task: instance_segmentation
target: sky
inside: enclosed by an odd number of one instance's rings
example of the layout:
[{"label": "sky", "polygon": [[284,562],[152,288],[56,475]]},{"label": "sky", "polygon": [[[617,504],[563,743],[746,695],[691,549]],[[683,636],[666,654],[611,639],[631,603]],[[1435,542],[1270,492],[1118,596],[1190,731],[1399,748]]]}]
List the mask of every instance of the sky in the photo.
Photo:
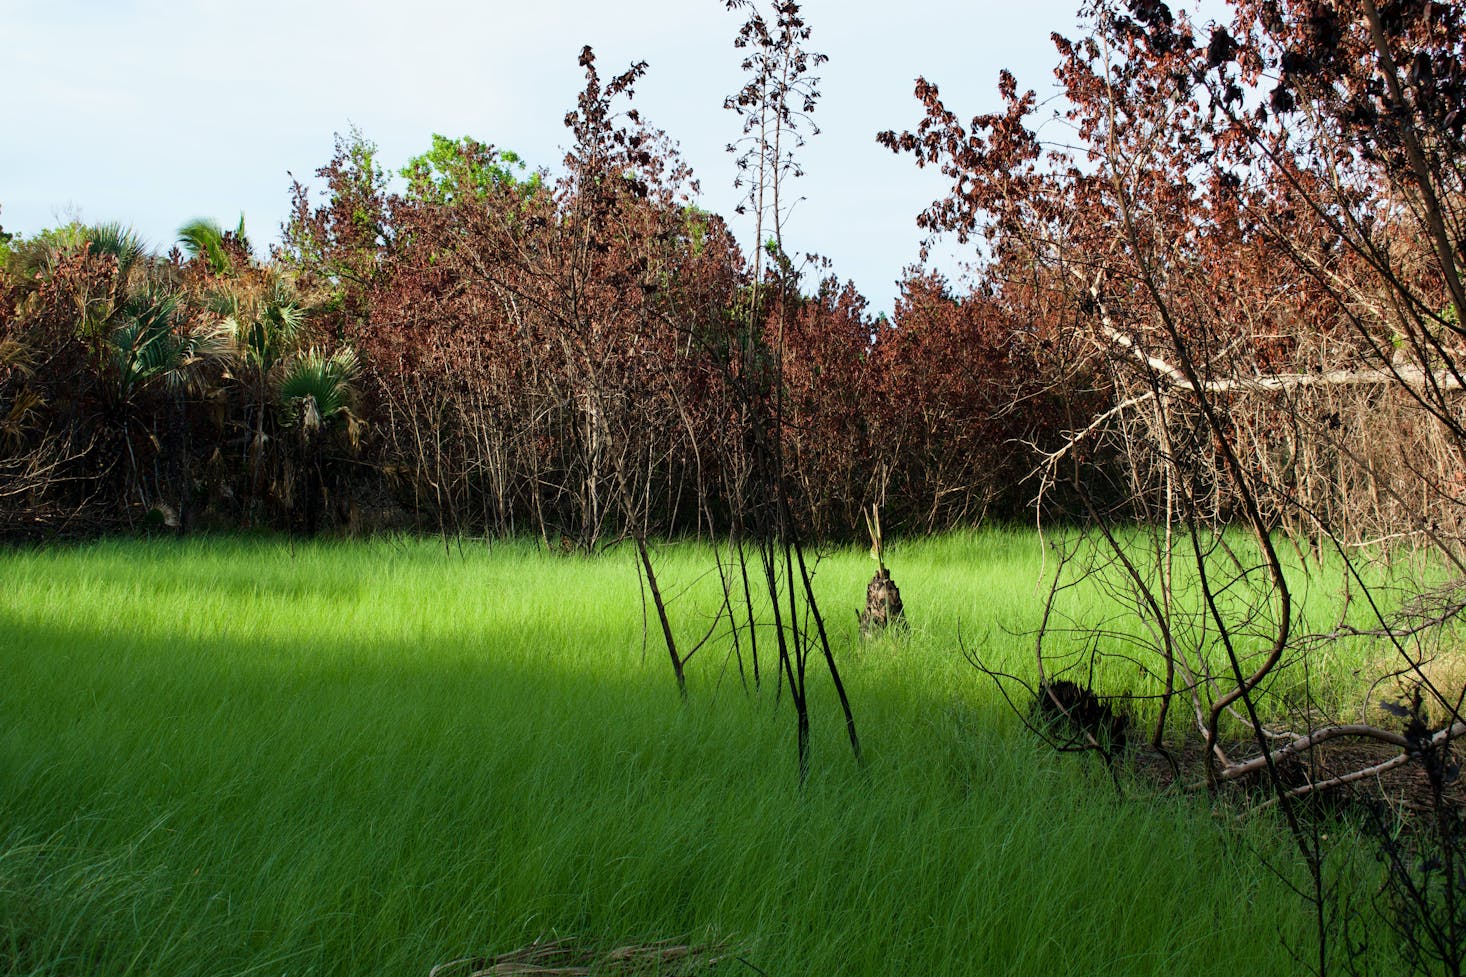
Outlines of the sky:
[{"label": "sky", "polygon": [[[584,81],[576,60],[583,44],[594,46],[603,78],[643,59],[650,65],[634,100],[645,118],[675,139],[702,185],[700,206],[726,215],[747,248],[752,226],[735,218],[734,160],[724,147],[739,135],[739,121],[722,103],[742,83],[732,39],[741,20],[719,0],[519,0],[229,0],[0,0],[0,49],[9,79],[0,118],[0,227],[26,235],[71,219],[127,222],[162,252],[174,245],[178,226],[205,216],[232,227],[242,213],[258,251],[276,241],[289,206],[291,175],[307,181],[331,156],[334,134],[355,126],[379,147],[380,160],[394,170],[429,146],[432,134],[468,136],[519,152],[531,165],[557,168],[568,138],[562,122]],[[806,0],[802,9],[814,33],[809,49],[827,54],[815,118],[822,131],[800,152],[805,174],[784,236],[791,252],[823,254],[841,279],[853,279],[876,311],[891,310],[902,268],[915,261],[922,236],[914,217],[945,190],[941,177],[876,144],[876,131],[913,128],[922,115],[911,91],[919,74],[938,84],[949,107],[965,118],[995,109],[998,71],[1007,66],[1043,99],[1054,94],[1052,32],[1075,33],[1078,0]],[[936,266],[957,274],[964,252],[953,244],[936,252]]]}]

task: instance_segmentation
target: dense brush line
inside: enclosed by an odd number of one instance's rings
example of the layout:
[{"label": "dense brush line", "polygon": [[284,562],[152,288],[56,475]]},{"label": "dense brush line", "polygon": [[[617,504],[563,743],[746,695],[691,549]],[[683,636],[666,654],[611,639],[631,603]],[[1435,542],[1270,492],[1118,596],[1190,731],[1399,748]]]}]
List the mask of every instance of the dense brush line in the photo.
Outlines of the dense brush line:
[{"label": "dense brush line", "polygon": [[[406,169],[407,190],[393,194],[370,144],[356,134],[341,140],[315,194],[299,185],[283,249],[264,262],[253,259],[245,231],[198,221],[182,229],[183,251],[152,255],[125,228],[72,225],[11,244],[0,283],[0,525],[10,532],[95,531],[131,526],[274,526],[312,532],[329,525],[531,535],[582,549],[629,533],[722,534],[749,517],[751,455],[758,440],[776,435],[802,502],[798,518],[819,538],[858,533],[862,506],[880,504],[890,526],[928,531],[1023,511],[1017,481],[1034,462],[1027,448],[1062,422],[1063,377],[1046,379],[1036,345],[996,301],[956,296],[942,278],[911,273],[893,317],[872,316],[855,288],[828,277],[807,293],[785,257],[775,255],[759,284],[721,219],[690,205],[688,175],[663,137],[613,110],[610,88],[580,126],[564,180],[524,172],[516,156],[470,140],[442,140]],[[759,403],[781,399],[779,432],[751,430]]]}]

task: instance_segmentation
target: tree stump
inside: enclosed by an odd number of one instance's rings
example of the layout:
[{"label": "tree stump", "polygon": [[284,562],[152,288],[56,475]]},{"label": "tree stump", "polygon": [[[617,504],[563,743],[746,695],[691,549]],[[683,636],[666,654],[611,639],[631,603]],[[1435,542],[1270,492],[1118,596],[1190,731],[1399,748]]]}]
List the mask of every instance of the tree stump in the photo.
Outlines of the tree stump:
[{"label": "tree stump", "polygon": [[902,599],[898,587],[891,578],[888,570],[882,566],[867,587],[867,600],[865,610],[859,615],[860,629],[863,637],[869,637],[885,630],[905,623]]},{"label": "tree stump", "polygon": [[1115,753],[1123,752],[1127,743],[1128,721],[1125,715],[1116,712],[1088,687],[1065,679],[1039,685],[1033,709],[1033,718],[1037,724],[1059,734],[1064,740],[1063,747],[1083,746],[1091,740],[1108,760]]}]

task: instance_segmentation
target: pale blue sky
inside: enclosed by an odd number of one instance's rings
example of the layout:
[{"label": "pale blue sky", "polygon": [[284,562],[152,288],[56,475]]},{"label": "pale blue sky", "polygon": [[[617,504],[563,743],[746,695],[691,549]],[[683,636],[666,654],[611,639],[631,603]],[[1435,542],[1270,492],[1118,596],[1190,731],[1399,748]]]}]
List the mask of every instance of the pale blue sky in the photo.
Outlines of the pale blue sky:
[{"label": "pale blue sky", "polygon": [[[289,204],[289,171],[304,179],[330,157],[333,134],[354,124],[379,145],[383,162],[395,168],[428,146],[431,133],[466,134],[518,151],[534,165],[557,166],[565,140],[562,120],[582,82],[576,58],[583,43],[595,46],[603,76],[639,59],[650,63],[636,100],[646,117],[676,139],[703,184],[702,205],[732,217],[734,164],[723,147],[738,134],[738,120],[721,103],[739,83],[738,54],[730,45],[739,21],[717,0],[536,0],[532,2],[267,0],[0,0],[0,49],[10,79],[0,116],[0,226],[29,234],[74,215],[88,221],[125,220],[161,249],[171,246],[177,226],[198,216],[233,224],[242,210],[258,247],[276,241]],[[941,180],[875,144],[876,130],[911,127],[920,117],[911,87],[918,73],[931,78],[963,118],[994,107],[997,72],[1006,65],[1042,97],[1053,92],[1051,32],[1073,33],[1079,0],[897,0],[807,0],[803,9],[815,32],[812,48],[827,54],[817,119],[823,131],[803,151],[806,174],[787,234],[791,248],[827,255],[840,278],[853,278],[877,309],[890,309],[899,272],[917,253],[916,213],[943,189]]]}]

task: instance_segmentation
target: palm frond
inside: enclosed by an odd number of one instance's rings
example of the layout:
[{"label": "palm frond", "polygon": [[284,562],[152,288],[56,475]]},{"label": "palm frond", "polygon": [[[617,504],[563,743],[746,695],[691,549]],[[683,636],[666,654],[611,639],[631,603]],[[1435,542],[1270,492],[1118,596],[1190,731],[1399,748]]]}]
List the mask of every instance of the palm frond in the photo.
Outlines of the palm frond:
[{"label": "palm frond", "polygon": [[33,372],[34,358],[33,350],[14,336],[0,337],[0,369],[13,369],[24,375],[29,375]]},{"label": "palm frond", "polygon": [[132,228],[117,222],[111,222],[91,226],[87,229],[89,248],[93,254],[112,256],[117,260],[119,278],[125,281],[131,278],[134,272],[145,269],[150,257],[146,246],[142,239]]},{"label": "palm frond", "polygon": [[111,356],[119,402],[127,402],[149,387],[160,384],[174,394],[199,389],[210,369],[226,361],[233,353],[232,337],[223,323],[191,324],[185,318],[178,293],[151,285],[125,303],[119,314],[119,322],[110,335]]},{"label": "palm frond", "polygon": [[261,292],[245,294],[237,290],[228,290],[210,301],[211,307],[223,316],[226,327],[234,339],[238,355],[258,377],[268,376],[296,347],[297,340],[305,325],[306,315],[291,284],[272,275]]},{"label": "palm frond", "polygon": [[295,302],[293,293],[283,289],[272,288],[266,296],[255,322],[249,349],[262,372],[267,372],[293,348],[305,322],[305,311]]},{"label": "palm frond", "polygon": [[224,288],[208,292],[203,299],[203,306],[222,319],[237,319],[241,317],[245,304],[239,292],[231,288]]},{"label": "palm frond", "polygon": [[225,247],[225,231],[218,222],[207,218],[200,218],[184,224],[178,231],[178,241],[189,256],[195,258],[202,257],[215,274],[226,275],[233,271],[233,264]]},{"label": "palm frond", "polygon": [[0,439],[12,447],[19,446],[28,430],[33,427],[37,413],[45,403],[44,396],[32,389],[26,386],[18,392],[0,418]]},{"label": "palm frond", "polygon": [[241,212],[237,226],[234,232],[235,238],[238,244],[246,253],[250,253],[252,249],[246,232],[245,215]]},{"label": "palm frond", "polygon": [[223,323],[192,324],[180,338],[180,356],[177,367],[169,377],[170,384],[176,389],[180,388],[195,391],[201,389],[208,374],[215,368],[229,363],[235,356],[233,337]]},{"label": "palm frond", "polygon": [[128,402],[167,369],[172,355],[172,336],[178,316],[178,298],[171,293],[148,289],[128,299],[118,313],[116,324],[110,334],[110,356],[119,402]]},{"label": "palm frond", "polygon": [[354,418],[350,409],[355,397],[354,382],[361,368],[356,353],[350,347],[343,347],[328,355],[314,347],[290,360],[285,366],[278,392],[279,400],[289,422],[308,429],[326,426],[338,420],[349,424]]}]

